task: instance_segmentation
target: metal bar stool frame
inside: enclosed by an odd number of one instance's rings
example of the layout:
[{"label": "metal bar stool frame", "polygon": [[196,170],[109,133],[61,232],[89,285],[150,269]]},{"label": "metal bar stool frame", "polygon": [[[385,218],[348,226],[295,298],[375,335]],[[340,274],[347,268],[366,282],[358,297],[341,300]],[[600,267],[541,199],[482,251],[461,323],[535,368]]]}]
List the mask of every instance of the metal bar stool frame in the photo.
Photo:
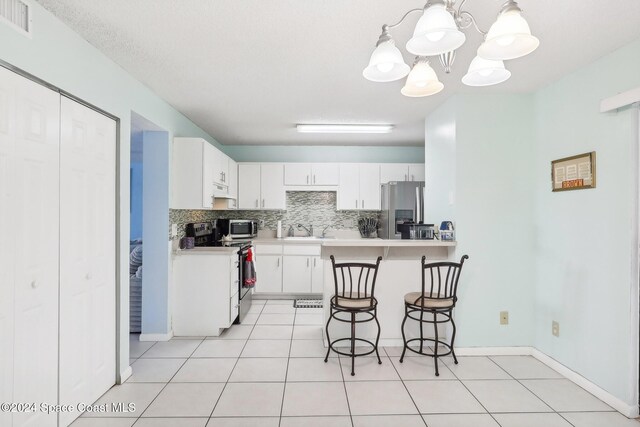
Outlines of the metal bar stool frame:
[{"label": "metal bar stool frame", "polygon": [[[464,262],[470,257],[463,255],[459,263],[451,262],[444,262],[426,263],[426,255],[421,258],[422,283],[421,291],[415,300],[409,303],[405,297],[405,315],[401,328],[404,346],[399,362],[402,363],[407,349],[418,354],[433,357],[435,366],[435,375],[439,377],[438,357],[452,355],[455,364],[459,364],[454,349],[456,326],[452,314],[457,301],[457,287]],[[405,333],[405,324],[409,318],[419,322],[420,330],[420,337],[407,340]],[[453,330],[450,344],[441,340],[438,335],[438,325],[451,322]],[[434,324],[434,338],[424,338],[424,323]],[[424,342],[434,343],[434,352],[430,353],[424,351]],[[426,283],[426,270],[429,270],[430,281],[431,285],[427,294]],[[409,347],[410,342],[420,341],[419,350]],[[441,269],[446,269],[447,273],[443,284]],[[438,353],[439,345],[443,346],[449,351]],[[436,280],[433,270],[437,271],[437,289],[435,288]],[[428,313],[432,318],[424,318]],[[438,316],[445,317],[438,321]],[[418,312],[420,317],[415,317]]]},{"label": "metal bar stool frame", "polygon": [[[330,258],[332,263],[334,278],[334,293],[330,301],[330,314],[325,327],[328,345],[327,354],[323,362],[327,363],[331,350],[340,355],[351,357],[351,375],[355,376],[355,357],[366,356],[375,352],[378,359],[378,364],[382,363],[378,350],[378,346],[381,330],[380,324],[377,318],[377,301],[374,296],[376,281],[379,267],[382,257],[378,257],[375,264],[365,263],[336,263],[335,258],[332,254]],[[373,320],[376,322],[378,330],[375,342],[355,337],[356,324],[369,322]],[[329,326],[332,319],[337,321],[351,324],[351,337],[341,338],[331,341],[329,333]],[[359,353],[355,352],[355,342],[363,342],[373,347],[370,351]],[[351,344],[349,353],[335,349],[335,344],[348,340]],[[354,289],[354,283],[352,269],[359,272],[358,276],[357,289]],[[342,292],[339,291],[338,269],[341,273],[342,283]],[[356,321],[356,314],[364,314],[370,317]],[[350,314],[347,319],[338,316],[343,313]],[[357,305],[349,307],[344,305],[345,302]],[[348,273],[348,284],[345,274],[345,268]],[[371,292],[367,292],[370,284]],[[362,280],[366,270],[364,282]]]}]

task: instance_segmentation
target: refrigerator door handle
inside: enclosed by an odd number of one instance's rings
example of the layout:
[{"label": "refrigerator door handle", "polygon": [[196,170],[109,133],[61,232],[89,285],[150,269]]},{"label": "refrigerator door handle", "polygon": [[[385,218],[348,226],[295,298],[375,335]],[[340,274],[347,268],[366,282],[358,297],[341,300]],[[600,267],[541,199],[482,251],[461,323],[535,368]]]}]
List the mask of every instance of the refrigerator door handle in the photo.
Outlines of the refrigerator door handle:
[{"label": "refrigerator door handle", "polygon": [[422,215],[421,210],[420,192],[420,188],[416,186],[415,202],[416,206],[415,217],[414,223],[419,223],[421,220]]}]

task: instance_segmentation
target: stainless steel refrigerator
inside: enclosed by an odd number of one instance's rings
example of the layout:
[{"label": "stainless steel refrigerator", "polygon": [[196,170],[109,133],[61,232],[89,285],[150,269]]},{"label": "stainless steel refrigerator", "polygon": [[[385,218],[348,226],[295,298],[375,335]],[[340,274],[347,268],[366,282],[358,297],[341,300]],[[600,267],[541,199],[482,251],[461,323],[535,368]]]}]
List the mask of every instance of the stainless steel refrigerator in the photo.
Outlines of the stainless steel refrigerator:
[{"label": "stainless steel refrigerator", "polygon": [[398,229],[398,225],[408,221],[412,221],[416,223],[422,223],[424,220],[424,191],[425,183],[422,181],[411,181],[407,182],[390,182],[381,186],[381,208],[382,210],[379,237],[385,239],[400,239],[401,235]]}]

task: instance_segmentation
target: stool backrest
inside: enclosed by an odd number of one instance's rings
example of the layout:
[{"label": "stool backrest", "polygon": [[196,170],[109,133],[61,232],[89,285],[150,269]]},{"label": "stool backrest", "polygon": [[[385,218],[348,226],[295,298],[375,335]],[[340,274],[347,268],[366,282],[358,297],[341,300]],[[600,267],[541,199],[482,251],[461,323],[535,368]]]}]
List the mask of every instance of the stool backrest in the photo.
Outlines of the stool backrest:
[{"label": "stool backrest", "polygon": [[457,289],[461,271],[465,260],[469,258],[468,255],[463,255],[459,263],[453,262],[444,262],[426,263],[426,256],[423,256],[421,261],[422,267],[422,295],[426,295],[431,299],[453,299],[454,304],[457,300]]},{"label": "stool backrest", "polygon": [[336,263],[333,254],[330,257],[332,263],[334,276],[335,295],[345,299],[362,300],[373,298],[378,270],[382,257],[378,257],[375,264],[367,263]]}]

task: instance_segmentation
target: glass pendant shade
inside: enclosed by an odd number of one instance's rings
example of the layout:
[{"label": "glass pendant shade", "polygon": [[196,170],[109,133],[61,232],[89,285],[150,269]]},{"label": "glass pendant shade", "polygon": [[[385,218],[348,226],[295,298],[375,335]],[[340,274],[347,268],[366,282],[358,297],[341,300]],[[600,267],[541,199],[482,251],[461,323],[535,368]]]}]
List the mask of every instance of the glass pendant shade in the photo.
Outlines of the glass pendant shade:
[{"label": "glass pendant shade", "polygon": [[488,86],[501,83],[509,79],[512,73],[505,68],[503,61],[499,61],[489,60],[476,56],[470,64],[467,74],[462,78],[462,82],[466,85],[471,86]]},{"label": "glass pendant shade", "polygon": [[528,23],[522,16],[519,9],[511,9],[500,14],[497,20],[491,27],[486,37],[485,42],[478,48],[478,55],[485,59],[494,60],[508,60],[518,58],[527,55],[535,50],[539,45],[539,41],[536,37],[532,36]]},{"label": "glass pendant shade", "polygon": [[379,44],[373,52],[370,59],[369,64],[363,71],[363,76],[370,81],[379,82],[389,82],[398,80],[406,76],[410,70],[409,66],[405,63],[401,53],[392,40],[388,40]]},{"label": "glass pendant shade", "polygon": [[407,78],[405,85],[401,90],[402,94],[409,97],[421,97],[433,95],[443,90],[444,86],[439,80],[435,72],[426,60],[423,59],[416,62],[413,67]]},{"label": "glass pendant shade", "polygon": [[466,37],[464,33],[459,30],[452,15],[447,10],[444,4],[437,3],[430,6],[426,9],[416,25],[412,38],[407,42],[406,46],[407,50],[413,54],[420,56],[433,56],[443,54],[457,49],[464,44]]}]

